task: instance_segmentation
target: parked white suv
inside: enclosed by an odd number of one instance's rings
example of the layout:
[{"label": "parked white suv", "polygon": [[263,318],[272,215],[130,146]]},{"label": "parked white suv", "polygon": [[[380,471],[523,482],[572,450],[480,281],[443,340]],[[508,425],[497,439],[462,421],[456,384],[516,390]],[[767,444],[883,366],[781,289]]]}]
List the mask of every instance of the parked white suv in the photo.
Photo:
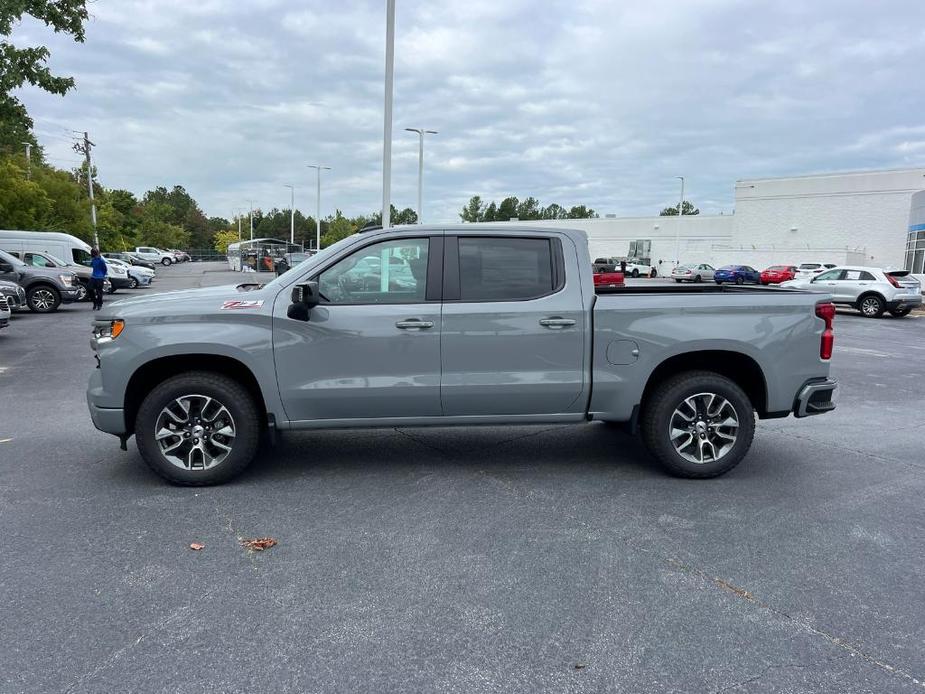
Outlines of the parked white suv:
[{"label": "parked white suv", "polygon": [[156,263],[160,263],[166,267],[176,262],[176,258],[173,253],[153,247],[135,247],[135,254],[148,261]]},{"label": "parked white suv", "polygon": [[879,268],[855,266],[846,266],[833,268],[812,278],[801,277],[782,283],[781,287],[817,290],[831,294],[836,305],[847,305],[860,311],[865,317],[878,318],[887,310],[895,317],[905,317],[914,308],[922,305],[923,301],[921,286],[917,280],[909,276],[909,271],[885,271]]}]

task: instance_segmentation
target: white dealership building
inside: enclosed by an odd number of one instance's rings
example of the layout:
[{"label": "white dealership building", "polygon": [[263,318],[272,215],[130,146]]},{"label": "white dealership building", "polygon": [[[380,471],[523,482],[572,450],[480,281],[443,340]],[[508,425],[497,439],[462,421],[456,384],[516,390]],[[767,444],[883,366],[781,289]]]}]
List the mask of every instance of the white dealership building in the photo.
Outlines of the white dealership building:
[{"label": "white dealership building", "polygon": [[773,264],[797,264],[810,261],[866,265],[896,269],[907,268],[920,275],[925,271],[925,167],[914,169],[825,174],[785,178],[742,180],[735,183],[735,205],[733,214],[684,216],[543,221],[538,224],[580,228],[588,233],[592,257],[627,256],[648,257],[663,276],[675,263],[744,264],[761,269]]}]

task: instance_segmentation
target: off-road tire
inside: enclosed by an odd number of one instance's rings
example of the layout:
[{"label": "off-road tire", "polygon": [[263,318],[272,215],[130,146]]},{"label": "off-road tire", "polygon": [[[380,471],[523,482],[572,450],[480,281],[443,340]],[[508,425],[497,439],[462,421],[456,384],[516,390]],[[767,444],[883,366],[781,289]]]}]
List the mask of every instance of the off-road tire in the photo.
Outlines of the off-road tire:
[{"label": "off-road tire", "polygon": [[[640,430],[644,444],[652,456],[672,475],[685,478],[702,479],[717,477],[734,468],[747,454],[752,444],[755,428],[755,415],[753,406],[745,392],[733,381],[726,377],[711,371],[688,371],[676,375],[658,384],[645,400],[640,417]],[[675,411],[687,398],[700,393],[713,393],[726,399],[733,408],[739,423],[735,442],[730,450],[718,460],[704,463],[691,462],[680,455],[671,441],[670,424]]]},{"label": "off-road tire", "polygon": [[[135,437],[140,452],[147,465],[156,473],[168,481],[181,486],[202,486],[220,484],[229,480],[241,473],[254,459],[258,448],[261,432],[261,415],[250,393],[241,384],[222,374],[205,371],[191,371],[174,376],[164,381],[150,391],[143,401],[136,416],[135,427]],[[155,426],[162,409],[177,398],[192,394],[205,395],[213,398],[224,405],[234,420],[235,438],[231,451],[225,459],[213,467],[202,470],[181,469],[166,459],[161,452],[155,439]]]}]

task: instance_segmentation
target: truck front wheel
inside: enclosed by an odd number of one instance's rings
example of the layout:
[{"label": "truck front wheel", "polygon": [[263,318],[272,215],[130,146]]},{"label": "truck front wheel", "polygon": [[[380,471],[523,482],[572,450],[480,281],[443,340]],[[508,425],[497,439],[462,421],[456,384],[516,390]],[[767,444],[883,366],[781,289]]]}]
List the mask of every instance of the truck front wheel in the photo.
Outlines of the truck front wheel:
[{"label": "truck front wheel", "polygon": [[740,462],[750,449],[755,429],[754,409],[747,395],[735,382],[717,373],[706,371],[689,371],[672,377],[657,386],[644,403],[640,425],[643,440],[650,453],[673,475],[689,478],[712,478],[726,473]]},{"label": "truck front wheel", "polygon": [[202,486],[222,483],[241,473],[255,457],[260,437],[260,423],[258,410],[250,393],[237,382],[222,374],[206,372],[186,372],[170,378],[155,387],[145,398],[138,411],[135,426],[136,440],[143,459],[153,471],[173,483],[186,486]]}]

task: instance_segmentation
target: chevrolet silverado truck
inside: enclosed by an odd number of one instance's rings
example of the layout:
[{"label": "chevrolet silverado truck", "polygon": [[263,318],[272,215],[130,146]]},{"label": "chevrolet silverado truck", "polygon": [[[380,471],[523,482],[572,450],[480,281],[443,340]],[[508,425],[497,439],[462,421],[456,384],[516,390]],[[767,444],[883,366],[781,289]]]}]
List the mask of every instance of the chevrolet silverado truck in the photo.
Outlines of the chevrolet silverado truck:
[{"label": "chevrolet silverado truck", "polygon": [[803,417],[832,411],[837,384],[829,376],[835,310],[827,296],[799,290],[708,285],[596,288],[585,233],[572,230],[472,224],[364,230],[333,245],[265,284],[242,284],[151,295],[107,304],[94,322],[91,344],[98,365],[90,377],[87,396],[93,425],[126,441],[134,435],[143,460],[166,480],[183,485],[216,484],[232,478],[252,462],[262,441],[273,442],[278,432],[340,428],[607,422],[640,434],[648,450],[670,473],[687,478],[713,478],[733,468],[749,452],[758,418]]}]

